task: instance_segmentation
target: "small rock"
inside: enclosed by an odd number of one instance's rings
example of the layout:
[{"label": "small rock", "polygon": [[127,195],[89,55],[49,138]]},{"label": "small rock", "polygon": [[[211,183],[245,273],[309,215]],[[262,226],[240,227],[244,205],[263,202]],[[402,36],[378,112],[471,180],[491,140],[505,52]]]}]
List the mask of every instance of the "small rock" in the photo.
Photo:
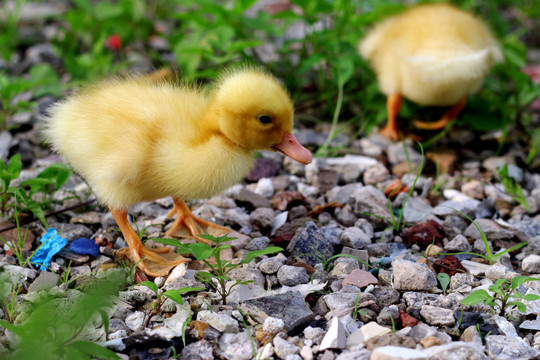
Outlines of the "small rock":
[{"label": "small rock", "polygon": [[357,217],[353,212],[350,205],[346,204],[343,208],[337,209],[336,210],[336,214],[335,216],[337,221],[345,226],[350,227],[348,226],[353,226],[357,219]]},{"label": "small rock", "polygon": [[200,340],[200,341],[186,345],[183,349],[180,356],[181,359],[187,359],[208,360],[214,360],[213,351],[213,347],[211,343],[205,340]]},{"label": "small rock", "polygon": [[402,310],[400,312],[400,317],[401,323],[404,328],[408,327],[412,327],[411,328],[419,324],[420,322],[419,320],[414,317],[410,315],[406,312]]},{"label": "small rock", "polygon": [[368,245],[372,243],[370,237],[366,234],[359,228],[355,227],[349,227],[342,232],[340,238],[340,243],[345,246],[348,246],[354,249],[363,249]]},{"label": "small rock", "polygon": [[470,343],[460,341],[438,346],[434,346],[424,350],[423,352],[427,355],[429,359],[460,360],[486,360],[490,359],[484,354],[484,348],[482,344]]},{"label": "small rock", "polygon": [[373,276],[370,272],[358,269],[355,269],[343,280],[342,285],[344,286],[348,284],[361,288],[365,287],[370,284],[378,284],[378,279]]},{"label": "small rock", "polygon": [[463,332],[460,338],[461,341],[478,344],[478,345],[482,345],[483,343],[482,339],[480,335],[476,326],[468,326]]},{"label": "small rock", "polygon": [[363,181],[365,185],[375,185],[382,182],[386,180],[391,176],[387,168],[382,163],[378,163],[369,168],[365,171],[363,177]]},{"label": "small rock", "polygon": [[304,284],[310,281],[310,277],[305,268],[301,267],[284,265],[278,269],[277,276],[278,280],[282,285],[287,286],[295,286],[300,284]]},{"label": "small rock", "polygon": [[532,359],[539,354],[521,339],[513,338],[500,335],[488,335],[485,339],[487,351],[489,356],[494,359]]},{"label": "small rock", "polygon": [[51,272],[47,271],[42,271],[37,277],[30,285],[28,288],[28,292],[32,292],[44,290],[59,285],[60,281],[57,275]]},{"label": "small rock", "polygon": [[[399,290],[427,290],[437,287],[437,282],[436,277],[426,264],[418,263],[414,263],[410,261],[400,260],[392,261],[394,282],[394,287]],[[411,276],[412,273],[416,276]]]},{"label": "small rock", "polygon": [[[246,177],[248,180],[253,182],[262,180],[262,178],[269,178],[273,177],[277,175],[279,171],[279,166],[277,162],[272,159],[268,158],[257,158],[254,166]],[[260,195],[267,196],[262,194]]]},{"label": "small rock", "polygon": [[473,249],[472,248],[466,237],[460,234],[454,237],[445,247],[445,249],[449,251],[464,252],[469,252]]},{"label": "small rock", "polygon": [[354,332],[350,334],[347,340],[347,348],[350,348],[356,345],[365,344],[369,339],[390,333],[391,329],[379,325],[375,322],[370,322]]},{"label": "small rock", "polygon": [[482,182],[481,182],[477,180],[470,180],[462,185],[461,189],[462,193],[466,195],[476,199],[481,200],[484,198],[484,188]]},{"label": "small rock", "polygon": [[282,319],[277,318],[273,317],[267,317],[264,321],[263,327],[263,331],[267,331],[271,334],[276,334],[280,332],[284,329],[285,325]]},{"label": "small rock", "polygon": [[144,329],[145,313],[141,311],[135,311],[126,317],[125,322],[125,323],[132,331],[136,332],[140,331]]},{"label": "small rock", "polygon": [[298,354],[300,353],[301,349],[300,347],[290,343],[278,336],[276,337],[275,337],[273,341],[274,349],[275,353],[279,358],[284,360],[288,358],[288,356]]},{"label": "small rock", "polygon": [[243,188],[234,198],[239,207],[244,207],[246,210],[251,211],[262,207],[271,208],[272,206],[269,200],[266,198],[253,192]]},{"label": "small rock", "polygon": [[285,256],[282,253],[270,258],[262,260],[258,265],[258,268],[265,274],[275,274],[279,269],[285,262],[287,260]]},{"label": "small rock", "polygon": [[455,324],[454,313],[452,310],[442,308],[428,305],[425,305],[421,308],[420,313],[427,323],[435,326],[440,325],[444,325],[451,326]]},{"label": "small rock", "polygon": [[539,274],[540,272],[540,256],[535,254],[531,254],[526,257],[522,260],[522,267],[523,271],[534,274]]},{"label": "small rock", "polygon": [[241,307],[245,313],[249,312],[261,323],[269,316],[278,318],[283,320],[285,324],[285,329],[289,330],[294,328],[299,325],[308,323],[313,319],[314,314],[306,304],[303,296],[298,291],[294,291],[276,295],[262,296],[257,298],[244,301]]},{"label": "small rock", "polygon": [[197,315],[197,320],[206,323],[214,328],[220,332],[225,333],[238,333],[239,329],[238,321],[231,317],[231,316],[219,313],[213,312],[209,310],[202,310]]},{"label": "small rock", "polygon": [[378,348],[389,346],[395,346],[401,349],[414,349],[416,346],[416,341],[408,336],[396,333],[391,333],[372,338],[366,343],[366,348],[373,351]]},{"label": "small rock", "polygon": [[431,214],[433,209],[431,205],[424,200],[419,198],[414,197],[410,197],[407,201],[403,207],[403,217],[409,222],[415,223],[425,221],[427,217]]},{"label": "small rock", "polygon": [[425,248],[432,244],[436,243],[442,240],[444,235],[442,228],[436,221],[432,220],[428,220],[423,223],[416,224],[409,228],[406,232],[404,238],[405,243],[410,246],[416,244],[422,248]]},{"label": "small rock", "polygon": [[[475,221],[476,225],[480,227],[485,235],[490,241],[497,240],[509,240],[514,237],[514,233],[510,231],[505,229],[492,220],[488,219],[476,219]],[[464,234],[466,237],[470,237],[474,239],[483,239],[480,233],[474,224],[470,224],[468,228],[465,230]]]},{"label": "small rock", "polygon": [[275,220],[275,216],[274,212],[271,208],[265,207],[261,207],[256,209],[252,212],[250,216],[250,220],[251,224],[263,234],[269,234],[272,229],[274,225]]},{"label": "small rock", "polygon": [[329,274],[331,277],[342,278],[350,274],[356,269],[359,269],[358,262],[357,260],[350,258],[338,258],[335,262],[334,266]]},{"label": "small rock", "polygon": [[384,227],[388,224],[385,218],[390,220],[391,216],[386,197],[383,192],[372,186],[366,186],[355,190],[349,199],[349,203],[352,207],[354,212],[360,216],[369,219],[377,227]]},{"label": "small rock", "polygon": [[334,248],[314,222],[308,220],[293,238],[287,247],[287,251],[293,256],[313,266],[316,264],[321,262],[319,256],[321,256],[327,259],[334,255]]},{"label": "small rock", "polygon": [[330,349],[341,349],[345,348],[346,344],[346,338],[345,329],[343,325],[337,317],[334,317],[331,322],[329,328],[320,345],[319,351]]},{"label": "small rock", "polygon": [[442,225],[444,233],[450,238],[455,238],[455,237],[463,234],[468,225],[460,216],[454,215],[450,215],[445,217]]},{"label": "small rock", "polygon": [[283,211],[288,210],[296,206],[303,205],[308,205],[306,198],[301,193],[292,191],[278,191],[272,198],[270,201],[273,208],[279,211]]}]

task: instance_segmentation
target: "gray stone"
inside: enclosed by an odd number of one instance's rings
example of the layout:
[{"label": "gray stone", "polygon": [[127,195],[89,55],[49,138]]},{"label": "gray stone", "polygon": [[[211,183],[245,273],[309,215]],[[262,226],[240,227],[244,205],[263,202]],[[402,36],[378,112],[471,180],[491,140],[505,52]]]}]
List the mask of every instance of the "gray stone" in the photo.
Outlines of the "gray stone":
[{"label": "gray stone", "polygon": [[[402,260],[396,260],[392,262],[394,283],[394,287],[399,290],[428,290],[437,286],[437,280],[434,274],[426,264],[418,263],[414,263],[410,261]],[[414,277],[410,275],[414,273]]]},{"label": "gray stone", "polygon": [[140,311],[136,311],[127,316],[125,320],[125,324],[133,331],[136,332],[141,330],[144,329],[144,323],[146,315],[144,312]]},{"label": "gray stone", "polygon": [[468,225],[462,217],[458,215],[450,215],[445,217],[442,225],[444,232],[449,238],[453,238],[459,235],[462,235]]},{"label": "gray stone", "polygon": [[51,272],[47,271],[42,271],[34,281],[30,285],[28,288],[28,292],[41,291],[56,286],[61,282],[57,275]]},{"label": "gray stone", "polygon": [[390,326],[398,322],[400,317],[400,313],[398,307],[395,305],[391,305],[383,308],[380,312],[377,317],[377,323],[381,325],[388,325]]},{"label": "gray stone", "polygon": [[358,190],[364,187],[361,183],[353,183],[355,184],[350,184],[343,186],[339,186],[335,187],[327,192],[326,196],[329,203],[334,202],[341,204],[347,204],[352,194]]},{"label": "gray stone", "polygon": [[334,317],[331,321],[328,330],[323,339],[320,345],[319,349],[320,351],[328,349],[341,349],[345,348],[346,344],[346,336],[345,329],[338,317]]},{"label": "gray stone", "polygon": [[343,207],[344,208],[338,209],[337,208],[336,213],[335,217],[337,221],[345,226],[351,226],[356,222],[357,218],[357,217],[353,212],[350,205],[348,204]]},{"label": "gray stone", "polygon": [[267,248],[270,243],[270,239],[268,237],[264,236],[263,237],[259,237],[252,239],[246,247],[247,250],[251,251],[262,250],[266,248]]},{"label": "gray stone", "polygon": [[235,333],[239,331],[239,326],[238,321],[231,317],[231,316],[219,313],[213,312],[209,310],[204,310],[197,313],[197,320],[206,323],[221,332],[230,333]]},{"label": "gray stone", "polygon": [[387,287],[376,286],[371,293],[376,297],[377,304],[381,307],[385,307],[390,305],[399,303],[401,297],[399,292],[395,289]]},{"label": "gray stone", "polygon": [[450,287],[449,285],[450,290],[453,290],[462,289],[466,287],[472,288],[475,284],[475,279],[473,275],[472,274],[462,273],[456,273],[451,277],[450,282]]},{"label": "gray stone", "polygon": [[404,347],[392,346],[382,346],[374,349],[371,355],[370,360],[427,360],[428,358],[426,354],[419,350]]},{"label": "gray stone", "polygon": [[376,299],[374,295],[367,293],[362,292],[358,294],[358,292],[348,292],[348,293],[340,291],[325,295],[322,298],[325,303],[331,311],[339,310],[352,309],[356,305],[356,301],[358,297],[358,308],[366,307],[376,303]]},{"label": "gray stone", "polygon": [[328,275],[335,277],[343,277],[349,275],[354,269],[359,269],[358,260],[351,258],[338,258],[335,262],[334,266]]},{"label": "gray stone", "polygon": [[410,197],[407,201],[403,207],[403,217],[409,222],[415,223],[424,221],[431,214],[433,209],[431,205],[424,200],[420,198]]},{"label": "gray stone", "polygon": [[524,258],[522,262],[522,267],[523,271],[530,273],[536,274],[540,273],[540,255],[532,254]]},{"label": "gray stone", "polygon": [[213,351],[213,347],[211,343],[203,339],[194,343],[189,344],[184,347],[180,355],[180,359],[187,359],[208,360],[214,360]]},{"label": "gray stone", "polygon": [[406,144],[407,153],[405,152],[403,144],[401,142],[397,142],[389,145],[387,149],[387,153],[389,162],[393,165],[404,162],[419,163],[421,162],[422,158],[421,154],[416,151],[410,144]]},{"label": "gray stone", "polygon": [[265,274],[272,274],[276,273],[279,269],[285,262],[287,260],[285,256],[282,253],[270,258],[262,260],[258,265],[259,270]]},{"label": "gray stone", "polygon": [[437,346],[432,346],[422,351],[427,355],[429,359],[436,360],[442,359],[447,360],[486,360],[490,359],[484,354],[484,348],[480,342],[480,344],[460,341],[458,342],[453,342],[448,344]]},{"label": "gray stone", "polygon": [[275,220],[275,215],[274,211],[270,208],[266,207],[262,207],[254,209],[250,216],[250,221],[253,226],[264,234],[269,234],[273,227]]},{"label": "gray stone", "polygon": [[374,234],[374,230],[372,225],[367,219],[363,218],[358,218],[354,224],[354,226],[362,230],[368,237],[372,238]]},{"label": "gray stone", "polygon": [[[511,231],[505,229],[492,220],[488,219],[476,219],[475,222],[482,230],[485,235],[490,241],[497,240],[508,240],[514,238],[514,233]],[[482,239],[480,232],[478,230],[474,224],[470,224],[468,228],[465,230],[464,235],[468,237],[475,239]]]},{"label": "gray stone", "polygon": [[484,188],[483,183],[477,180],[470,180],[462,185],[461,189],[462,193],[466,195],[476,199],[481,200],[484,198]]},{"label": "gray stone", "polygon": [[437,328],[428,325],[423,323],[419,323],[411,329],[408,335],[410,337],[417,341],[419,341],[427,337],[432,336],[436,336],[437,332]]},{"label": "gray stone", "polygon": [[289,330],[299,325],[309,323],[314,317],[313,313],[306,304],[304,299],[300,292],[296,291],[282,294],[258,297],[254,299],[247,300],[240,306],[247,314],[248,310],[261,324],[269,316],[279,318],[283,320],[285,324],[285,329]]},{"label": "gray stone", "polygon": [[322,261],[317,257],[321,256],[327,259],[334,255],[334,249],[331,243],[326,238],[314,222],[308,220],[304,225],[297,233],[288,245],[287,250],[291,255],[313,266]]},{"label": "gray stone", "polygon": [[459,214],[455,210],[459,211],[466,214],[466,215],[474,217],[476,209],[480,205],[480,201],[473,199],[467,199],[469,200],[457,201],[451,200],[445,201],[439,204],[433,208],[433,214],[442,217]]},{"label": "gray stone", "polygon": [[449,251],[462,252],[469,252],[473,249],[472,248],[466,237],[460,234],[456,236],[445,246],[445,249]]},{"label": "gray stone", "polygon": [[488,335],[485,339],[486,346],[488,354],[492,359],[522,359],[524,360],[533,358],[539,354],[522,340],[501,335]]},{"label": "gray stone", "polygon": [[[508,222],[511,226],[517,230],[517,236],[521,241],[525,241],[536,237],[540,237],[540,222],[537,218],[532,218],[525,216],[521,219],[509,219]],[[540,242],[540,240],[536,241]]]},{"label": "gray stone", "polygon": [[[367,270],[367,267],[368,266],[364,265],[368,263],[368,251],[364,250],[349,248],[351,247],[344,246],[341,253],[343,254],[347,254],[351,255],[355,257],[358,263],[359,268],[362,269]],[[358,262],[358,258],[363,261],[363,262],[359,261]]]},{"label": "gray stone", "polygon": [[288,342],[284,339],[280,338],[282,337],[276,336],[273,341],[275,354],[281,359],[285,360],[288,356],[300,353],[301,349],[300,347]]},{"label": "gray stone", "polygon": [[366,349],[358,349],[360,350],[355,350],[347,351],[343,352],[337,356],[335,360],[370,360],[371,355],[371,351],[370,351]]},{"label": "gray stone", "polygon": [[[221,354],[221,358],[229,360],[249,360],[253,357],[251,340],[250,335],[246,330],[242,332],[234,333],[226,333],[222,334],[219,338],[219,347],[222,351]],[[196,356],[195,359],[199,359]]]},{"label": "gray stone", "polygon": [[93,231],[85,225],[79,224],[56,223],[54,224],[50,224],[50,227],[54,227],[58,232],[61,237],[66,239],[71,242],[72,241],[78,239],[82,237],[89,238],[93,235]]},{"label": "gray stone", "polygon": [[[383,192],[371,186],[365,186],[365,187],[358,189],[350,196],[349,203],[352,207],[355,213],[370,220],[374,226],[381,228],[384,227],[389,223],[384,218],[389,219],[391,218],[391,216],[386,197]],[[380,218],[380,216],[384,217]]]},{"label": "gray stone", "polygon": [[185,287],[203,287],[205,285],[195,279],[196,271],[187,268],[187,264],[182,264],[175,267],[171,272],[163,285],[163,290],[166,291],[172,289],[179,289]]},{"label": "gray stone", "polygon": [[233,280],[252,280],[255,285],[264,286],[265,282],[265,277],[259,269],[245,268],[236,268],[229,272],[228,276]]},{"label": "gray stone", "polygon": [[452,310],[442,308],[428,305],[425,305],[421,308],[420,313],[425,320],[428,324],[437,326],[442,325],[452,326],[455,322],[454,313]]},{"label": "gray stone", "polygon": [[284,329],[285,325],[282,319],[277,318],[273,317],[269,317],[264,320],[263,329],[263,330],[272,334],[276,334],[280,332]]},{"label": "gray stone", "polygon": [[371,244],[371,238],[366,234],[359,228],[355,227],[349,227],[344,230],[341,234],[340,238],[340,242],[342,245],[350,247],[354,249],[364,249],[367,245]]},{"label": "gray stone", "polygon": [[248,190],[244,188],[235,196],[235,200],[239,206],[243,207],[249,210],[251,210],[263,207],[272,208],[270,201],[266,198],[260,195]]},{"label": "gray stone", "polygon": [[375,185],[388,179],[390,176],[389,170],[381,163],[378,163],[373,166],[369,168],[364,172],[363,179],[364,184],[369,185]]},{"label": "gray stone", "polygon": [[326,225],[320,228],[321,231],[329,242],[333,245],[339,245],[340,243],[340,239],[341,235],[344,231],[342,227],[338,225],[334,220]]},{"label": "gray stone", "polygon": [[283,265],[278,269],[277,276],[278,280],[282,285],[287,286],[294,286],[307,283],[310,281],[310,275],[307,273],[305,268],[296,266]]}]

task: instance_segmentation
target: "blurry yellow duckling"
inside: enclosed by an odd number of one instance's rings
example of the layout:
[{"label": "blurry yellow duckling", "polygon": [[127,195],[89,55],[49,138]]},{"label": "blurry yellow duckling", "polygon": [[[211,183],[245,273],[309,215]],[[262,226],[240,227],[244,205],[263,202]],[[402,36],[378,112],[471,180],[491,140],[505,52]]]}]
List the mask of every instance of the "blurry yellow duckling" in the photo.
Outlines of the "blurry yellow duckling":
[{"label": "blurry yellow duckling", "polygon": [[312,155],[291,133],[293,124],[293,105],[287,92],[273,76],[263,71],[251,68],[242,68],[226,72],[209,91],[195,86],[178,86],[145,78],[118,79],[91,86],[53,107],[44,123],[44,135],[55,151],[62,155],[80,175],[86,179],[101,202],[109,207],[129,246],[131,257],[146,274],[153,276],[164,276],[173,267],[188,260],[166,248],[152,249],[144,247],[127,219],[127,208],[139,202],[173,196],[176,219],[167,234],[172,234],[184,225],[193,236],[206,232],[230,233],[231,230],[205,221],[194,216],[183,200],[208,198],[239,182],[253,165],[255,150],[270,150],[279,151],[303,164],[311,163]]},{"label": "blurry yellow duckling", "polygon": [[398,140],[400,136],[396,122],[396,117],[400,109],[402,96],[416,103],[427,106],[452,106],[439,121],[432,123],[415,122],[416,127],[427,129],[441,129],[463,109],[468,95],[477,91],[490,67],[503,59],[501,52],[494,38],[487,27],[481,20],[470,14],[447,4],[427,4],[417,6],[384,20],[371,29],[360,44],[360,54],[369,61],[376,74],[381,91],[387,95],[387,104],[388,122],[380,132],[392,140]]}]

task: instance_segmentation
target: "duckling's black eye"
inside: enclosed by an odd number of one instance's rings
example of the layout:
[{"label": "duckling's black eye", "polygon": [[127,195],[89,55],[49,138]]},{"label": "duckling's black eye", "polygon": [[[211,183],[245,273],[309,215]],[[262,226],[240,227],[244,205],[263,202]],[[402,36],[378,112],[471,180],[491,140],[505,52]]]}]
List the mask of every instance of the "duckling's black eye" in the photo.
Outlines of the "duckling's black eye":
[{"label": "duckling's black eye", "polygon": [[258,117],[258,121],[259,120],[261,124],[266,125],[271,124],[273,120],[272,119],[270,116],[266,115],[262,115]]}]

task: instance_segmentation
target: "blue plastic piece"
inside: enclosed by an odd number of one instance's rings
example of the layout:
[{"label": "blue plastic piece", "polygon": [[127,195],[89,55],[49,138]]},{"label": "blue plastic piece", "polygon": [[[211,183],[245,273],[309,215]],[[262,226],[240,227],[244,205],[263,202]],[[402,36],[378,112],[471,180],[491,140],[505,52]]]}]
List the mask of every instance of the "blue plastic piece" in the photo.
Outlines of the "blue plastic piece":
[{"label": "blue plastic piece", "polygon": [[90,255],[96,258],[99,254],[99,245],[97,245],[93,239],[84,238],[80,238],[73,241],[70,245],[69,249],[75,253],[83,255]]},{"label": "blue plastic piece", "polygon": [[40,241],[42,245],[31,259],[32,262],[35,263],[40,264],[39,269],[42,271],[46,270],[52,259],[52,257],[56,254],[63,248],[68,244],[68,240],[60,237],[56,229],[50,228],[45,235],[43,235]]}]

